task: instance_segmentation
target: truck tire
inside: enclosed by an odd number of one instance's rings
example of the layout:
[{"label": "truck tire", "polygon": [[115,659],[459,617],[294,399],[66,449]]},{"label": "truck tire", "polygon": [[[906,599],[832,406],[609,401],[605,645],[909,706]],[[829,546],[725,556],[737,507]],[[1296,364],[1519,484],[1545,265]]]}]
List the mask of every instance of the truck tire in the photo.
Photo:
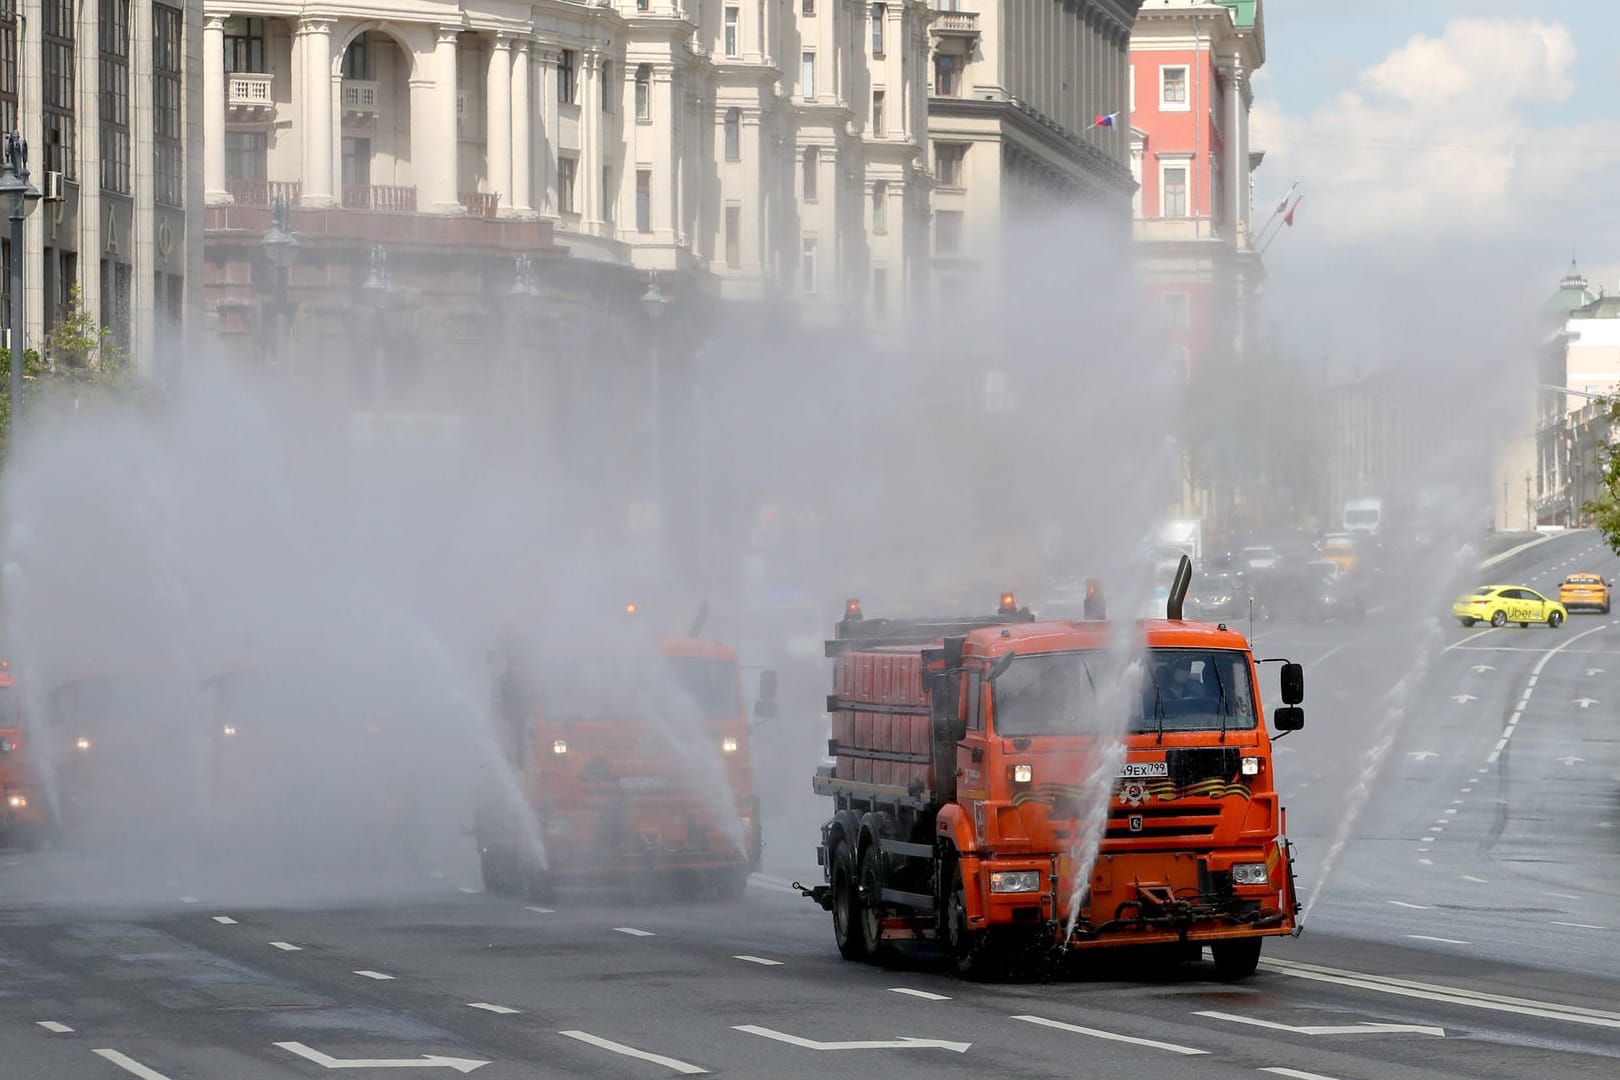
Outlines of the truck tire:
[{"label": "truck tire", "polygon": [[986,953],[986,931],[971,929],[968,924],[965,902],[965,886],[959,862],[952,858],[950,867],[951,883],[943,919],[944,943],[954,966],[959,975],[970,978],[983,977],[989,969],[989,958]]},{"label": "truck tire", "polygon": [[859,866],[859,881],[864,898],[861,914],[861,928],[868,950],[868,959],[879,963],[893,950],[881,940],[883,908],[881,900],[882,880],[881,857],[876,839],[863,852]]},{"label": "truck tire", "polygon": [[833,850],[831,860],[832,909],[835,939],[841,954],[846,960],[859,961],[866,960],[870,953],[870,945],[865,936],[865,917],[859,895],[855,861],[848,842],[839,840]]},{"label": "truck tire", "polygon": [[1263,937],[1253,937],[1212,942],[1210,946],[1217,977],[1223,981],[1237,981],[1248,977],[1255,972],[1261,952]]},{"label": "truck tire", "polygon": [[480,868],[484,891],[491,895],[509,895],[519,892],[519,883],[516,871],[515,861],[509,852],[502,848],[480,846]]}]

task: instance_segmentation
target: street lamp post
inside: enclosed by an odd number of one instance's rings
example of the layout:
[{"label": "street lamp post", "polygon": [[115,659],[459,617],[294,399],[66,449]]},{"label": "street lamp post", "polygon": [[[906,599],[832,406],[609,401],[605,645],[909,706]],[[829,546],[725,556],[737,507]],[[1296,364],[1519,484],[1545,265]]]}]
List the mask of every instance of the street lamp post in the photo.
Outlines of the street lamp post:
[{"label": "street lamp post", "polygon": [[29,183],[26,143],[17,132],[5,133],[0,156],[0,204],[9,209],[11,263],[10,267],[11,313],[11,333],[8,345],[10,356],[9,395],[11,436],[14,445],[20,419],[26,346],[25,334],[26,310],[24,295],[24,222],[33,205],[41,198],[41,193]]},{"label": "street lamp post", "polygon": [[669,300],[662,292],[654,278],[639,300],[651,324],[650,339],[650,387],[651,409],[649,438],[650,450],[650,484],[660,550],[662,550],[664,529],[663,512],[662,455],[662,398],[661,375],[662,352],[659,336],[659,325]]},{"label": "street lamp post", "polygon": [[284,196],[276,195],[271,206],[271,224],[262,241],[266,256],[274,272],[276,327],[272,344],[274,356],[287,363],[290,350],[291,314],[288,292],[288,272],[298,255],[298,243],[288,224],[288,208]]}]

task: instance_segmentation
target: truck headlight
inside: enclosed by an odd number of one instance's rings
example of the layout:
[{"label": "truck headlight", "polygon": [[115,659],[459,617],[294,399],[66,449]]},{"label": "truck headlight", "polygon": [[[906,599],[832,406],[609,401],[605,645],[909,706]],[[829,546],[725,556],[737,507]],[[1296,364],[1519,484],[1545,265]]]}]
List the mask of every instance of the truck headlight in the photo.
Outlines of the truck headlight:
[{"label": "truck headlight", "polygon": [[1040,872],[1033,870],[1029,871],[1007,871],[993,872],[990,876],[991,893],[1032,893],[1040,890]]},{"label": "truck headlight", "polygon": [[1266,885],[1269,881],[1269,874],[1265,863],[1242,863],[1234,864],[1231,869],[1234,884],[1241,885]]},{"label": "truck headlight", "polygon": [[7,797],[7,804],[10,809],[21,809],[27,807],[27,800],[25,796],[18,794],[14,794]]},{"label": "truck headlight", "polygon": [[75,742],[76,749],[80,751],[88,751],[91,747],[91,739],[84,737],[78,737]]},{"label": "truck headlight", "polygon": [[1254,776],[1259,774],[1261,770],[1261,758],[1254,756],[1245,756],[1241,758],[1241,774],[1245,776]]},{"label": "truck headlight", "polygon": [[228,724],[223,726],[222,730],[222,734],[227,737],[234,737],[237,733],[237,728],[233,725]]},{"label": "truck headlight", "polygon": [[738,748],[738,742],[735,737],[727,736],[722,739],[721,746],[722,752],[726,754],[732,754],[736,752]]},{"label": "truck headlight", "polygon": [[554,755],[565,755],[568,750],[567,740],[562,739],[558,739],[553,742],[552,748]]},{"label": "truck headlight", "polygon": [[1032,780],[1032,765],[1028,763],[1020,763],[1013,766],[1013,780],[1017,783],[1030,783]]}]

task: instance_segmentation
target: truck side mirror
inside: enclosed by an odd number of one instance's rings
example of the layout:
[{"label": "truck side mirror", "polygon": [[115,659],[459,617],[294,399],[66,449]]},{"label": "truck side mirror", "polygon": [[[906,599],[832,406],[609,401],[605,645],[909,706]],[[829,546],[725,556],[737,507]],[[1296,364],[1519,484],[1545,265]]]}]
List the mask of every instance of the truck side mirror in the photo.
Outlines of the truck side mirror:
[{"label": "truck side mirror", "polygon": [[1280,678],[1280,684],[1282,700],[1287,705],[1292,706],[1300,704],[1303,700],[1304,693],[1303,670],[1301,664],[1290,662],[1282,666]]},{"label": "truck side mirror", "polygon": [[758,719],[771,719],[777,716],[777,674],[774,670],[766,669],[761,672],[760,677],[759,690],[755,705],[754,714]]},{"label": "truck side mirror", "polygon": [[1296,705],[1278,707],[1274,712],[1274,725],[1279,732],[1287,732],[1301,730],[1304,725],[1304,714],[1302,709]]}]

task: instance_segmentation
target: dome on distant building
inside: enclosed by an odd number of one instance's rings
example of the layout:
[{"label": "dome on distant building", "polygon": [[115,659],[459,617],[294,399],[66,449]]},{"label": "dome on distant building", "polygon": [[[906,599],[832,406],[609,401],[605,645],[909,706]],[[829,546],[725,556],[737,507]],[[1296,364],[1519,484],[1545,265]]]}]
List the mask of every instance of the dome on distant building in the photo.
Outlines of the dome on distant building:
[{"label": "dome on distant building", "polygon": [[1580,271],[1573,256],[1568,271],[1559,283],[1558,289],[1549,300],[1547,306],[1547,313],[1550,317],[1560,319],[1567,317],[1572,311],[1585,307],[1599,298],[1591,290],[1587,281]]}]

